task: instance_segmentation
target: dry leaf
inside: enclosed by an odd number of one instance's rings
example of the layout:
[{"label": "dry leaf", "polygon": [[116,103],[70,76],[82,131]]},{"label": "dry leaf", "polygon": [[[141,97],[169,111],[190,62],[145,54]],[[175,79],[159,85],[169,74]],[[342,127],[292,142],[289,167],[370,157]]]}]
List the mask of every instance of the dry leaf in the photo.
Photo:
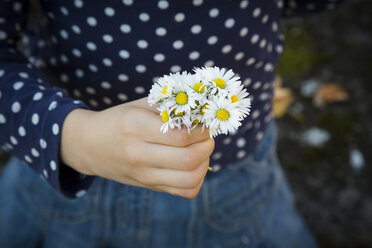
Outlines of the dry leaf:
[{"label": "dry leaf", "polygon": [[279,118],[283,116],[287,111],[288,108],[293,101],[293,96],[292,91],[288,88],[283,88],[282,85],[282,80],[279,76],[275,78],[274,86],[274,90],[273,109],[273,113],[275,118]]},{"label": "dry leaf", "polygon": [[343,102],[348,100],[349,99],[349,95],[344,88],[340,85],[336,83],[331,82],[331,83],[326,84],[319,87],[314,97],[313,102],[314,106],[319,107],[317,108],[322,108],[327,104],[337,102]]}]

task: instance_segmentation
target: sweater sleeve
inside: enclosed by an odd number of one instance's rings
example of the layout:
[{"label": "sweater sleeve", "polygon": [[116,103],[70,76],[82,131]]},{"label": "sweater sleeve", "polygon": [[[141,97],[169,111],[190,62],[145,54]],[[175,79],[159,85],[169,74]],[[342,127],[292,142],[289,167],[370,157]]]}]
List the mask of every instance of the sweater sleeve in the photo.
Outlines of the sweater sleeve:
[{"label": "sweater sleeve", "polygon": [[37,70],[17,48],[18,42],[26,30],[28,13],[30,8],[28,0],[9,0],[0,2],[0,143],[5,150],[22,160],[51,185],[55,189],[67,197],[72,198],[83,196],[95,178],[81,174],[59,161],[59,147],[63,122],[68,113],[77,108],[88,108],[82,101],[75,101],[67,96],[62,90],[51,86],[41,78]]},{"label": "sweater sleeve", "polygon": [[340,3],[344,2],[344,0],[284,0],[283,13],[283,15],[287,17],[304,15],[325,10],[332,10],[336,8]]}]

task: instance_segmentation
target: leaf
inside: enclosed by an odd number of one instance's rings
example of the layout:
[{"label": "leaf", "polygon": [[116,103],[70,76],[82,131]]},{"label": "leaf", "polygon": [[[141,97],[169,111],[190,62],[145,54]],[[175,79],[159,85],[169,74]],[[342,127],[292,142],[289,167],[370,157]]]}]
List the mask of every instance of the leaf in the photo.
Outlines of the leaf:
[{"label": "leaf", "polygon": [[322,108],[328,104],[338,102],[344,102],[348,100],[349,100],[349,95],[346,91],[340,84],[332,82],[326,84],[319,87],[313,99],[313,103],[315,107],[320,108]]},{"label": "leaf", "polygon": [[279,118],[283,117],[286,113],[289,107],[293,101],[293,95],[292,91],[288,88],[283,88],[282,85],[282,79],[278,76],[277,76],[274,83],[274,88],[273,109],[273,113],[275,118]]}]

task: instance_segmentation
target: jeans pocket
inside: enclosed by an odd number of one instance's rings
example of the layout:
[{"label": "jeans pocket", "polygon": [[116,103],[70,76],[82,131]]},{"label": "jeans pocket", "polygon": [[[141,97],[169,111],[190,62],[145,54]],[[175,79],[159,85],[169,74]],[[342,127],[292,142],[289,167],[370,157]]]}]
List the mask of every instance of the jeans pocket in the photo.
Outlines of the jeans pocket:
[{"label": "jeans pocket", "polygon": [[206,221],[211,227],[221,231],[233,232],[241,229],[249,224],[253,218],[259,214],[265,207],[277,187],[277,173],[275,173],[276,163],[275,156],[272,145],[268,145],[265,154],[260,152],[262,156],[257,160],[257,153],[235,164],[233,164],[219,174],[208,179],[205,184],[203,189],[204,195],[203,202],[205,211]]},{"label": "jeans pocket", "polygon": [[95,213],[98,205],[99,199],[97,180],[96,179],[88,193],[83,197],[76,199],[68,199],[60,193],[56,191],[44,180],[39,177],[36,173],[32,171],[19,161],[16,161],[17,165],[15,169],[17,169],[19,174],[18,178],[23,180],[18,180],[20,185],[19,190],[21,196],[29,207],[42,217],[47,219],[65,223],[77,223],[86,221]]}]

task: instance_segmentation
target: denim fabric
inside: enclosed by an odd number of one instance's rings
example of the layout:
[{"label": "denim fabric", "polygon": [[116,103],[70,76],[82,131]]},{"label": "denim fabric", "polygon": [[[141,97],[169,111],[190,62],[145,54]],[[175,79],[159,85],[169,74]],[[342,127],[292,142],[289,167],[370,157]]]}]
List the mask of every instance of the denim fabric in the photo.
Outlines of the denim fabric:
[{"label": "denim fabric", "polygon": [[120,184],[97,177],[89,191],[84,197],[72,200],[64,198],[29,168],[13,157],[5,169],[0,182],[0,247],[25,247],[82,248],[86,247],[175,248],[191,248],[258,247],[262,248],[277,247],[289,248],[293,247],[310,248],[317,247],[303,220],[295,210],[292,196],[275,154],[275,125],[271,124],[255,153],[240,162],[229,166],[220,172],[207,178],[197,198],[190,200],[168,194]]}]

